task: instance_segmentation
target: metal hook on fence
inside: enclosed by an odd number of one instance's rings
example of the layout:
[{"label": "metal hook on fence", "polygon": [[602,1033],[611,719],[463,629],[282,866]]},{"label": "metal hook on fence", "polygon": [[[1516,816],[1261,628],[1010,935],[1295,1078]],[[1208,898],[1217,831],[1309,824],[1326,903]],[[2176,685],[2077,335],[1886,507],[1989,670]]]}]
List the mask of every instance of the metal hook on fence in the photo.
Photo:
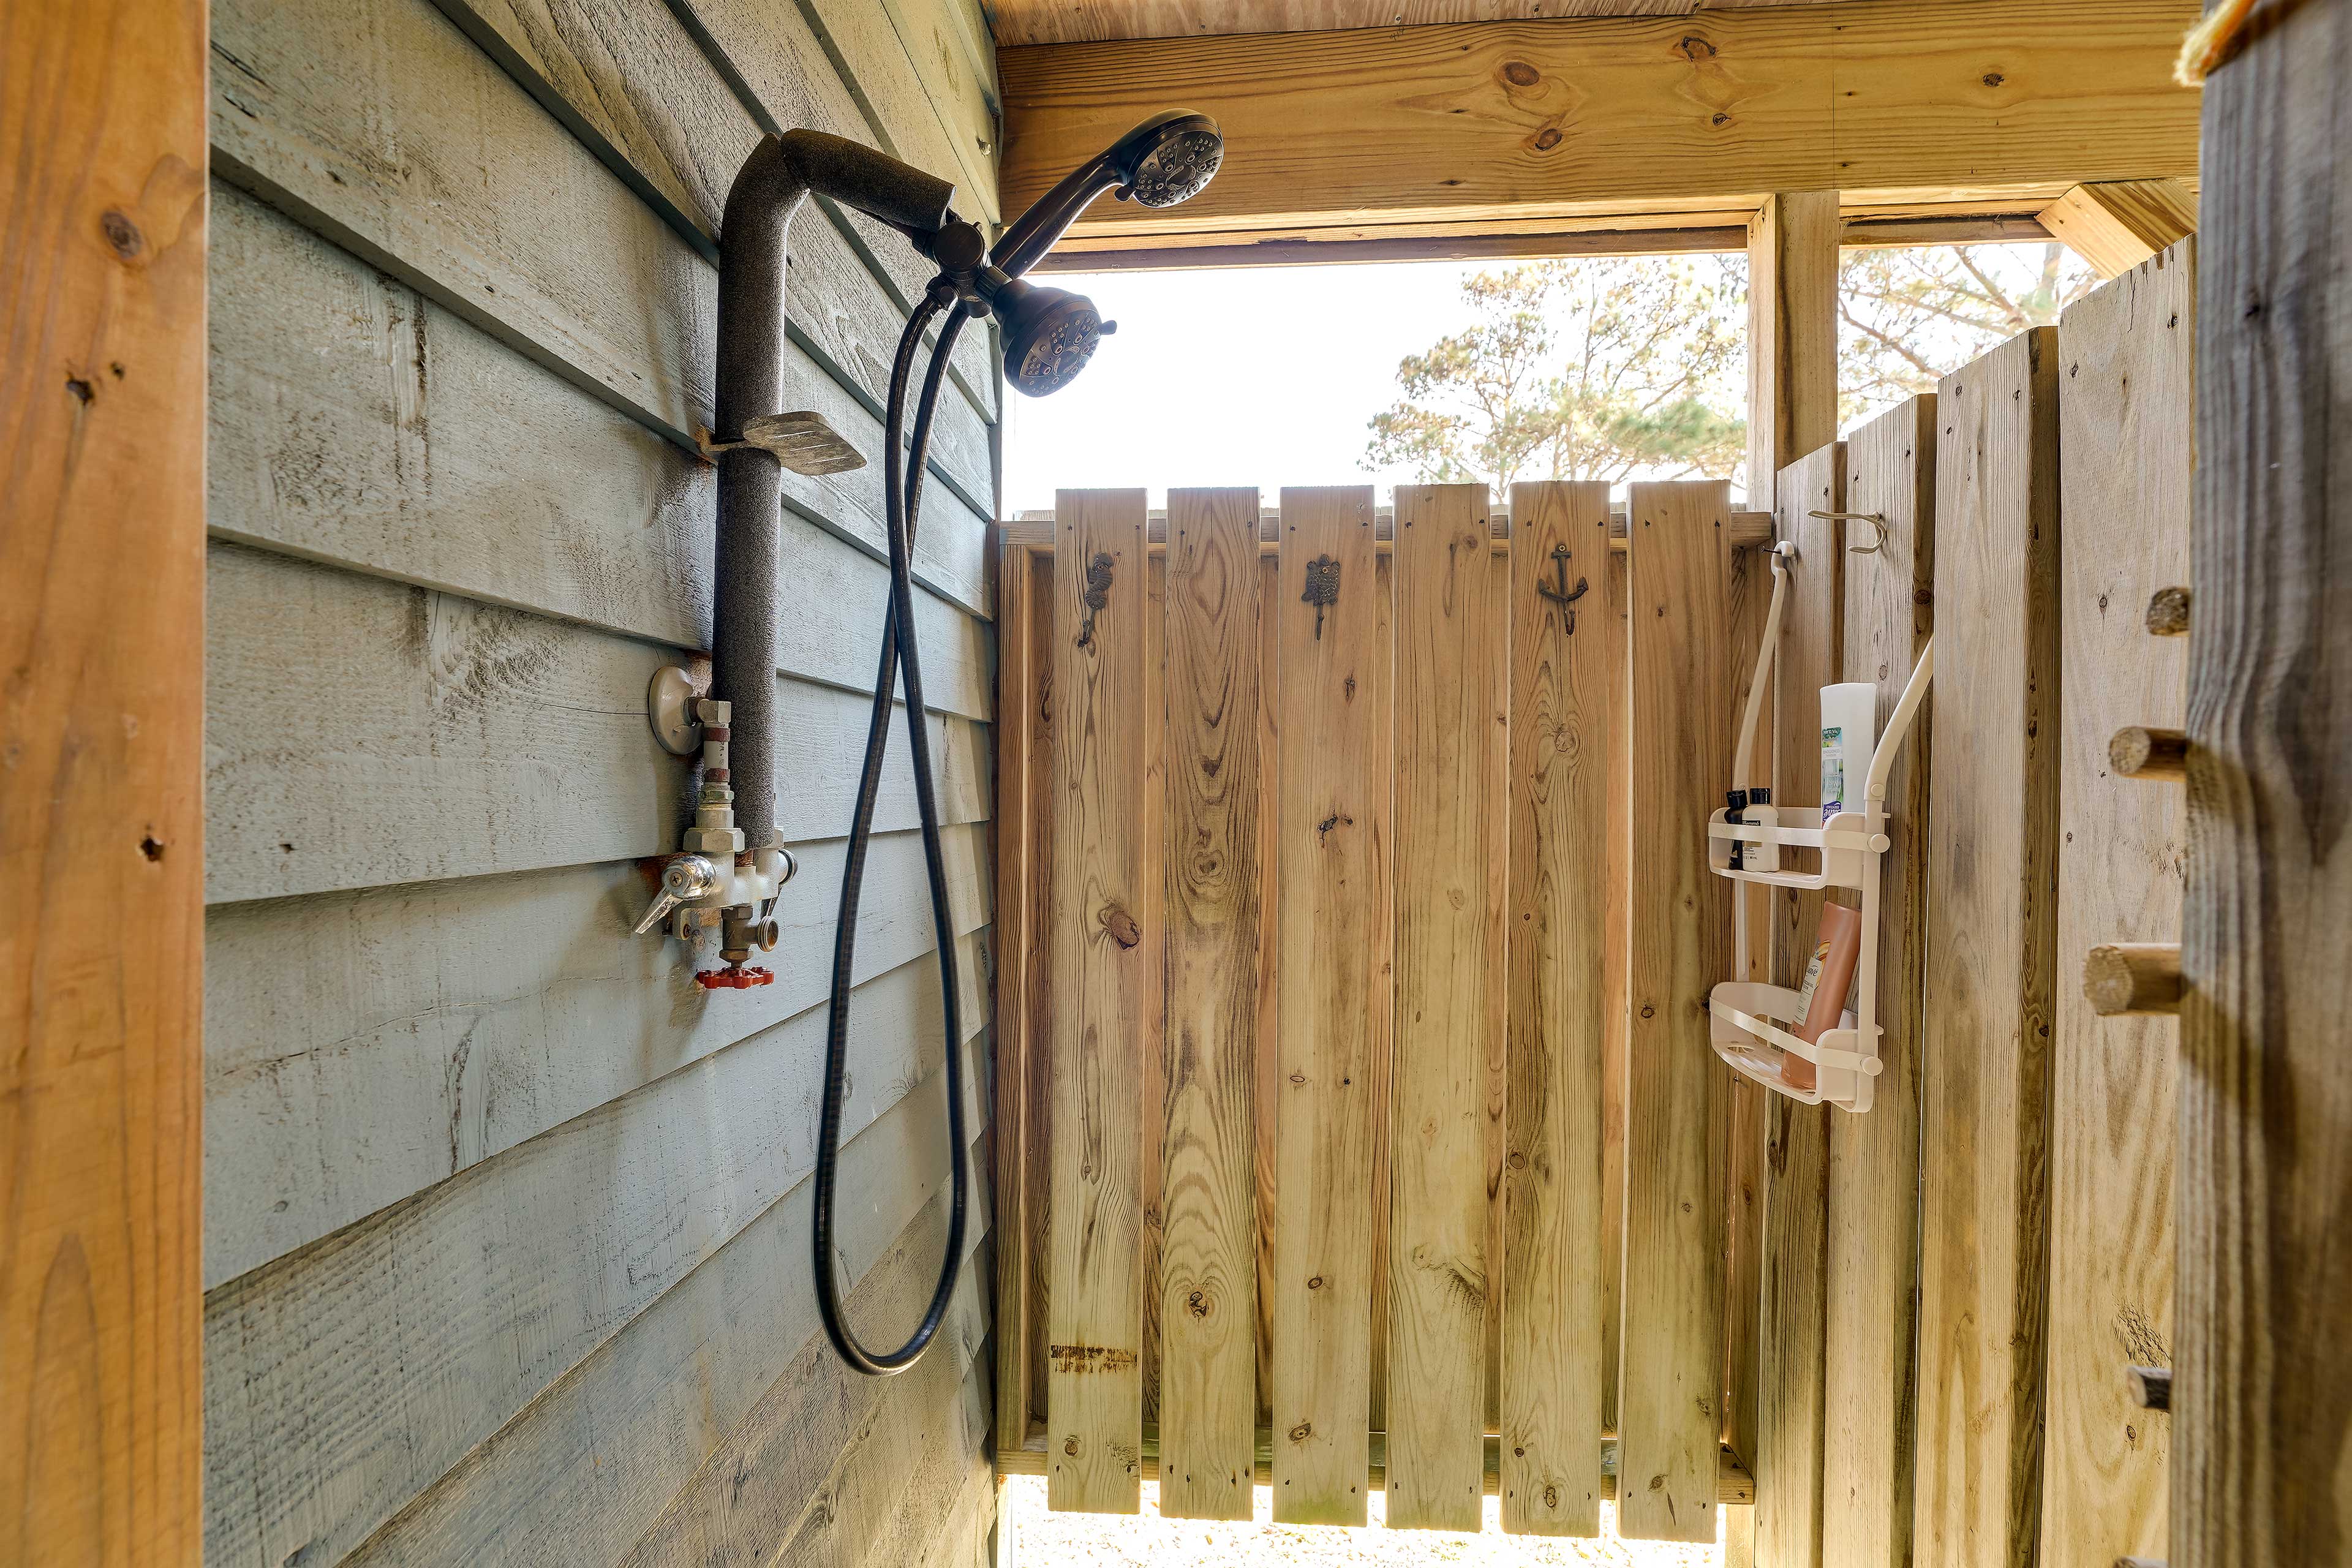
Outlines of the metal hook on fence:
[{"label": "metal hook on fence", "polygon": [[1874,525],[1876,534],[1875,542],[1868,546],[1848,545],[1850,553],[1876,553],[1885,544],[1888,535],[1887,521],[1883,514],[1815,510],[1808,513],[1814,519],[1835,521],[1865,521]]},{"label": "metal hook on fence", "polygon": [[1572,591],[1568,584],[1568,564],[1571,552],[1566,542],[1555,546],[1550,558],[1556,573],[1558,587],[1538,580],[1536,585],[1538,595],[1562,605],[1565,635],[1574,636],[1576,616],[1572,605],[1589,591],[1588,580],[1580,577]]}]

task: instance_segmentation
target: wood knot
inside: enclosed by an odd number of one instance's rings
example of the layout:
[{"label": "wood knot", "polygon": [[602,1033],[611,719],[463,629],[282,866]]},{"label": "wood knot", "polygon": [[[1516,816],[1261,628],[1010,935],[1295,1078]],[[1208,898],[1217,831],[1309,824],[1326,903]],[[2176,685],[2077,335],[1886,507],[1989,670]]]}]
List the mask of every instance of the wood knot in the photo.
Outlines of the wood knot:
[{"label": "wood knot", "polygon": [[1505,63],[1501,69],[1501,75],[1507,83],[1516,87],[1528,88],[1537,86],[1540,80],[1540,73],[1529,63],[1520,60],[1513,60]]},{"label": "wood knot", "polygon": [[1139,943],[1140,936],[1139,926],[1131,915],[1120,906],[1109,905],[1101,911],[1098,918],[1102,926],[1122,949],[1132,949]]},{"label": "wood knot", "polygon": [[1296,1443],[1304,1441],[1312,1435],[1312,1426],[1310,1422],[1301,1422],[1290,1429],[1288,1435],[1290,1440]]},{"label": "wood knot", "polygon": [[1547,126],[1535,136],[1532,143],[1536,150],[1548,152],[1557,147],[1563,139],[1561,131],[1556,126]]},{"label": "wood knot", "polygon": [[1559,1506],[1559,1496],[1557,1485],[1547,1485],[1542,1495],[1545,1508],[1556,1510]]},{"label": "wood knot", "polygon": [[2005,77],[2003,73],[1997,71],[1986,73],[1981,79],[1983,85],[1990,89],[1997,89],[2005,85]]},{"label": "wood knot", "polygon": [[1079,1440],[1074,1436],[1066,1438],[1063,1447],[1063,1450],[1066,1456],[1076,1458],[1080,1450]]},{"label": "wood knot", "polygon": [[143,237],[134,223],[120,211],[109,210],[101,216],[101,229],[110,247],[124,260],[134,259],[143,249]]},{"label": "wood knot", "polygon": [[1651,1019],[1654,1017],[1654,1005],[1648,1004],[1644,1004],[1640,1010],[1640,1016],[1644,1019]]},{"label": "wood knot", "polygon": [[1704,37],[1696,35],[1686,35],[1677,41],[1675,51],[1682,58],[1696,63],[1714,58],[1718,53],[1717,47]]},{"label": "wood knot", "polygon": [[1324,1280],[1320,1274],[1310,1278],[1306,1286],[1310,1291],[1318,1289],[1324,1285]]},{"label": "wood knot", "polygon": [[1196,1289],[1189,1293],[1187,1300],[1187,1308],[1189,1314],[1197,1320],[1204,1320],[1213,1313],[1213,1302],[1205,1291]]}]

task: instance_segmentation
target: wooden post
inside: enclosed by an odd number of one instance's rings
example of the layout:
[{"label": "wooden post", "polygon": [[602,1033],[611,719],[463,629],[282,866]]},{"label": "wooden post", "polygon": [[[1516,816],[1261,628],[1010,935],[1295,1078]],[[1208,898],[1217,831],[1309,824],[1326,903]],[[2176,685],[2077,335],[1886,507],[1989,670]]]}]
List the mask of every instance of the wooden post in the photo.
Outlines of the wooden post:
[{"label": "wooden post", "polygon": [[2160,179],[2076,184],[2042,211],[2040,219],[2050,233],[2081,256],[2104,279],[2116,279],[2197,232],[2199,199],[2178,180]]},{"label": "wooden post", "polygon": [[0,321],[8,323],[0,425],[7,432],[0,479],[0,1534],[14,1563],[194,1565],[201,1543],[201,1180],[207,20],[205,0],[96,0],[86,5],[10,4],[0,26],[0,165],[10,172],[1,206]]},{"label": "wooden post", "polygon": [[2352,382],[2352,269],[2342,241],[2352,123],[2340,110],[2352,56],[2352,3],[2261,8],[2241,54],[2214,71],[2204,92],[2204,182],[2214,222],[2201,254],[2192,565],[2198,622],[2189,640],[2189,880],[2185,901],[2177,1323],[2171,1562],[2180,1568],[2252,1568],[2344,1559],[2352,1534],[2344,1502],[2352,1493],[2352,1346],[2342,1328],[2352,1290],[2352,1056],[2344,1047],[2352,977],[2345,949],[2352,923],[2352,475],[2340,458]]},{"label": "wooden post", "polygon": [[2189,738],[2179,730],[2132,724],[2117,731],[2108,742],[2108,758],[2117,777],[2147,780],[2177,781],[2186,778]]},{"label": "wooden post", "polygon": [[1040,689],[1040,657],[1051,659],[1050,643],[1034,637],[1030,550],[1014,544],[995,552],[998,648],[995,816],[990,828],[995,883],[996,947],[992,1193],[994,1227],[999,1237],[994,1259],[996,1439],[999,1448],[1017,1447],[1026,1438],[1032,1392],[1028,1354],[1034,1299],[1028,1253],[1033,1244],[1027,1173],[1030,1143],[1040,1137],[1042,1119],[1029,1114],[1032,1054],[1045,1054],[1048,1044],[1031,1036],[1032,987],[1044,984],[1043,965],[1034,963],[1030,883],[1048,871],[1034,859],[1029,831],[1034,807],[1030,795],[1039,739],[1025,712]]},{"label": "wooden post", "polygon": [[[1841,228],[1836,191],[1772,195],[1759,210],[1749,227],[1749,393],[1748,505],[1773,511],[1775,479],[1781,469],[1832,442],[1837,431],[1837,288]],[[1761,1357],[1760,1323],[1768,1092],[1720,1067],[1727,1184],[1725,1440],[1743,1463],[1755,1464]],[[1771,579],[1760,554],[1750,551],[1734,561],[1732,661],[1735,670],[1734,714],[1740,712],[1769,601]],[[1769,889],[1742,886],[1733,895],[1746,901],[1750,945],[1746,980],[1770,981],[1773,901]],[[1728,788],[1779,783],[1775,693],[1767,691],[1752,778],[1726,782]],[[1736,1552],[1754,1523],[1751,1510],[1734,1510],[1724,1527]]]}]

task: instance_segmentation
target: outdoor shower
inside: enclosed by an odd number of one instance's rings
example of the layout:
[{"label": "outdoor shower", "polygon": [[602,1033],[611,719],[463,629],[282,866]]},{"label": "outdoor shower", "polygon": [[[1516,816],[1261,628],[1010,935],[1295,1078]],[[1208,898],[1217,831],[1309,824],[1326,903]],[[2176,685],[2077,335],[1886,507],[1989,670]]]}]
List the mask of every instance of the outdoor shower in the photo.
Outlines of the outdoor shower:
[{"label": "outdoor shower", "polygon": [[[1087,299],[1021,279],[1105,190],[1153,207],[1175,205],[1198,193],[1217,172],[1223,148],[1216,123],[1201,113],[1175,110],[1151,117],[1046,193],[990,247],[981,229],[951,211],[952,186],[866,146],[803,129],[763,139],[739,173],[726,203],[720,245],[716,426],[705,446],[719,466],[712,698],[697,701],[681,679],[657,679],[652,697],[656,731],[673,752],[691,751],[698,715],[705,765],[694,826],[663,873],[663,891],[636,929],[644,933],[667,915],[687,941],[717,924],[725,968],[697,974],[705,987],[751,987],[773,978],[745,961],[777,940],[772,904],[793,865],[776,828],[773,793],[781,466],[816,475],[861,467],[859,456],[813,415],[780,415],[787,228],[806,196],[817,193],[895,227],[941,268],[912,311],[894,355],[885,416],[885,518],[891,582],[866,742],[845,857],[832,974],[817,1163],[813,1258],[821,1314],[832,1344],[852,1367],[876,1376],[901,1372],[918,1361],[941,1323],[959,1272],[968,1207],[959,984],[913,616],[910,561],[932,418],[954,344],[966,320],[994,314],[1001,324],[1004,377],[1026,395],[1044,396],[1069,383],[1111,330]],[[834,1266],[833,1219],[856,914],[894,699],[901,681],[941,984],[952,1198],[945,1257],[921,1323],[898,1350],[877,1353],[860,1344],[844,1321]],[[909,430],[905,416],[917,358],[933,321],[940,325]]]}]

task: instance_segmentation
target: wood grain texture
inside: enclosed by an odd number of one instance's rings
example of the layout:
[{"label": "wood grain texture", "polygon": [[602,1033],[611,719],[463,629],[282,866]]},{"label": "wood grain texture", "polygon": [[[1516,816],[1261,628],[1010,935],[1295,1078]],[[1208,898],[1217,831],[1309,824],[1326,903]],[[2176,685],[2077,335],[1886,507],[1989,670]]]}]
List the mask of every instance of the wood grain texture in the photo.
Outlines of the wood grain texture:
[{"label": "wood grain texture", "polygon": [[[987,1243],[973,1244],[935,1346],[908,1376],[859,1382],[821,1333],[813,1334],[739,1415],[622,1562],[631,1568],[763,1560],[807,1561],[820,1546],[839,1562],[879,1561],[872,1536],[893,1521],[892,1503],[927,1501],[934,1511],[949,1500],[936,1487],[909,1488],[910,1456],[961,1462],[977,1449],[986,1429],[963,1402],[967,1384],[987,1373],[985,1293]],[[847,1311],[861,1324],[912,1325],[929,1301],[946,1238],[945,1205],[935,1195],[869,1269],[848,1298]],[[899,1484],[876,1505],[871,1484],[877,1470],[896,1471]],[[782,1346],[770,1342],[757,1369],[769,1373]],[[742,1405],[746,1393],[730,1390],[730,1405]]]},{"label": "wood grain texture", "polygon": [[[778,1279],[806,1278],[811,1247],[813,1183],[803,1181],[527,1407],[353,1556],[354,1568],[505,1562],[525,1568],[622,1562],[636,1551],[661,1561],[673,1542],[706,1539],[759,1552],[816,1502],[841,1442],[866,1413],[816,1369],[837,1363],[821,1334],[813,1290],[777,1289]],[[946,1230],[942,1196],[950,1174],[937,1076],[842,1151],[843,1182],[877,1201],[845,1205],[836,1235],[849,1278],[919,1274],[920,1283],[886,1295],[851,1293],[852,1311],[877,1310],[908,1322],[928,1295]],[[941,1356],[960,1359],[985,1335],[975,1310],[988,1227],[984,1199],[968,1230],[967,1274],[939,1342]],[[803,1439],[779,1450],[761,1417],[804,1390]],[[730,1521],[709,1519],[714,1483],[741,1511]],[[739,1492],[733,1485],[740,1458],[749,1475]]]},{"label": "wood grain texture", "polygon": [[1680,16],[1707,10],[1759,5],[1815,4],[1821,0],[1237,0],[1217,5],[1189,0],[1000,0],[993,7],[997,41],[1005,48],[1042,44],[1126,38],[1322,30],[1560,16]]},{"label": "wood grain texture", "polygon": [[2176,941],[2187,863],[2184,792],[2110,777],[2105,740],[2121,724],[2179,725],[2186,715],[2187,642],[2148,636],[2139,611],[2159,588],[2189,583],[2197,303],[2194,240],[2137,268],[2070,309],[2060,322],[2062,553],[2060,599],[2065,678],[2058,808],[2065,829],[2059,858],[2054,1048],[2051,1067],[2051,1301],[2042,1563],[2053,1568],[2105,1568],[2116,1555],[2164,1556],[2171,1419],[2137,1407],[2117,1367],[2172,1364],[2173,1174],[2177,1131],[2178,1023],[2164,1018],[2099,1018],[2071,976],[2078,955],[2101,943]]},{"label": "wood grain texture", "polygon": [[[207,521],[213,534],[685,647],[709,646],[714,471],[702,460],[229,184],[215,179],[212,254],[220,282],[212,298]],[[875,635],[851,631],[878,617],[887,547],[878,510],[830,502],[817,482],[787,475],[794,503],[782,528],[785,581],[806,585],[779,615],[779,646],[787,667],[871,689]],[[989,605],[978,521],[950,495],[934,490],[914,554],[928,696],[936,705],[970,712],[986,673],[940,601],[978,610]],[[864,555],[874,571],[830,557]]]},{"label": "wood grain texture", "polygon": [[1947,606],[1937,646],[1939,689],[1968,696],[1939,706],[1929,869],[1937,907],[1927,961],[1922,1147],[1921,1269],[1915,1559],[1920,1566],[2032,1563],[2040,1540],[2048,1240],[2048,1058],[2054,1002],[2059,691],[2057,353],[2054,329],[2032,329],[1943,380],[1938,391],[1936,600]]},{"label": "wood grain texture", "polygon": [[995,731],[994,817],[992,827],[996,963],[992,998],[996,1051],[992,1184],[994,1210],[1003,1232],[997,1249],[992,1327],[996,1344],[993,1421],[997,1432],[1026,1434],[1034,1394],[1031,1345],[1042,1333],[1042,1300],[1033,1285],[1033,1203],[1042,1209],[1044,1194],[1031,1178],[1030,1142],[1043,1137],[1043,1117],[1033,1112],[1033,1081],[1050,1042],[1033,1032],[1030,1020],[1046,977],[1038,952],[1042,940],[1034,896],[1051,867],[1033,836],[1033,826],[1047,805],[1037,799],[1052,760],[1029,717],[1044,696],[1044,666],[1050,658],[1050,639],[1037,635],[1036,582],[1026,548],[1010,545],[996,557],[999,622],[997,681],[1008,718]]},{"label": "wood grain texture", "polygon": [[1054,691],[1055,601],[1054,561],[1048,552],[1031,552],[1028,631],[1039,679],[1019,720],[1030,729],[1026,837],[1033,858],[1028,893],[1027,933],[1029,984],[1026,1115],[1031,1130],[1024,1154],[1030,1214],[1025,1245],[1011,1237],[1001,1267],[1015,1267],[1019,1247],[1026,1252],[1031,1301],[1026,1351],[1031,1405],[1029,1424],[1042,1425],[1046,1418],[1047,1316],[1050,1309],[1054,1185],[1052,1137],[1055,1100],[1054,1027],[1056,992],[1053,983],[1055,843],[1061,802],[1055,769]]},{"label": "wood grain texture", "polygon": [[[756,105],[740,102],[726,74],[730,62],[709,58],[677,12],[624,0],[433,0],[445,15],[707,257],[714,256],[727,191],[763,132]],[[811,202],[793,226],[787,330],[833,374],[878,408],[907,307],[919,293],[919,280],[908,276],[904,285],[877,264],[884,250],[917,261],[902,237],[832,202]],[[992,471],[985,415],[958,387],[940,406],[932,447],[938,458],[974,497],[986,497]],[[957,352],[975,377],[985,371],[985,355],[977,342]]]},{"label": "wood grain texture", "polygon": [[[1146,968],[1134,1015],[1139,1026],[1135,1068],[1139,1124],[1138,1178],[1140,1206],[1139,1265],[1142,1321],[1140,1371],[1140,1418],[1157,1424],[1161,1380],[1160,1289],[1165,1180],[1162,1152],[1168,1078],[1165,1069],[1167,971],[1162,936],[1160,954]],[[1133,914],[1143,931],[1165,932],[1164,832],[1169,748],[1166,714],[1167,563],[1164,556],[1146,560],[1144,623],[1141,629],[1145,766],[1132,799],[1146,866]]]},{"label": "wood grain texture", "polygon": [[[1514,485],[1516,531],[1510,585],[1512,668],[1509,687],[1509,1008],[1506,1242],[1502,1253],[1502,1525],[1511,1533],[1598,1535],[1599,1492],[1589,1458],[1601,1427],[1602,1276],[1615,1257],[1603,1239],[1601,1194],[1602,1063],[1612,1016],[1625,1008],[1622,944],[1611,942],[1610,917],[1625,907],[1612,873],[1625,868],[1613,843],[1626,832],[1612,770],[1624,738],[1623,569],[1607,551],[1608,486],[1599,482]],[[1570,583],[1593,583],[1589,597],[1565,609],[1538,591],[1556,584],[1552,559],[1563,548]]]},{"label": "wood grain texture", "polygon": [[[1820,1523],[1823,1486],[1827,1147],[1832,1110],[1768,1093],[1764,1107],[1758,1391],[1755,1447],[1757,1561],[1793,1568],[1814,1568],[1823,1561]],[[1846,510],[1846,447],[1833,442],[1781,468],[1776,482],[1780,536],[1799,548],[1787,589],[1776,668],[1777,784],[1773,798],[1783,823],[1820,824],[1821,688],[1843,679],[1845,526],[1811,514]],[[1769,942],[1772,983],[1799,989],[1816,943],[1824,895],[1774,889]],[[1790,850],[1782,863],[1811,872],[1820,868],[1816,853]]]},{"label": "wood grain texture", "polygon": [[192,1563],[199,1552],[202,1364],[199,1329],[201,1167],[203,486],[206,249],[205,1],[112,0],[84,6],[10,5],[0,22],[0,230],[8,236],[0,299],[7,351],[0,375],[0,471],[7,497],[0,525],[0,1557],[118,1568]]},{"label": "wood grain texture", "polygon": [[1730,962],[1728,884],[1707,871],[1701,827],[1729,774],[1731,728],[1725,668],[1727,487],[1717,482],[1633,486],[1628,552],[1632,687],[1632,833],[1636,855],[1631,901],[1624,1277],[1618,1415],[1626,1484],[1619,1504],[1618,1530],[1625,1538],[1713,1542],[1717,1534],[1716,1477],[1721,1421],[1723,1173],[1712,1122],[1722,1075],[1708,1042],[1705,1000]]},{"label": "wood grain texture", "polygon": [[1161,836],[1166,918],[1165,1110],[1162,1254],[1155,1288],[1160,1296],[1160,1507],[1163,1516],[1239,1520],[1250,1517],[1256,1399],[1256,1304],[1254,1163],[1259,831],[1260,577],[1256,547],[1256,490],[1172,490],[1165,609],[1165,822]]},{"label": "wood grain texture", "polygon": [[2352,860],[2345,844],[2347,737],[2352,735],[2352,626],[2344,615],[2352,505],[2340,457],[2352,359],[2347,356],[2342,177],[2350,153],[2339,86],[2352,60],[2352,12],[2337,2],[2268,13],[2242,52],[2210,79],[2204,105],[2211,219],[2200,253],[2193,546],[2197,624],[2189,642],[2189,885],[2184,902],[2179,1146],[2171,1560],[2189,1568],[2247,1568],[2337,1560],[2352,1551],[2351,1363],[2340,1328],[2352,1258],[2342,1243],[2352,1214],[2352,1077],[2341,1022],[2352,995],[2343,935],[2352,928]]},{"label": "wood grain texture", "polygon": [[[207,1470],[205,1552],[217,1562],[278,1562],[306,1549],[333,1562],[362,1542],[814,1170],[824,1015],[821,1006],[564,1124],[372,1219],[208,1293],[205,1308]],[[863,987],[868,1007],[853,1027],[845,1138],[852,1139],[929,1079],[943,1076],[936,965],[919,960]],[[966,942],[967,1018],[984,1030],[976,950]],[[944,1109],[936,1089],[922,1095],[923,1135],[935,1140]]]},{"label": "wood grain texture", "polygon": [[[214,902],[552,867],[669,852],[683,817],[687,764],[661,752],[644,718],[644,691],[656,668],[685,661],[677,651],[224,543],[210,549],[207,649],[209,828],[207,893]],[[779,723],[800,742],[781,752],[777,799],[787,843],[845,834],[871,700],[790,680],[781,682]],[[933,768],[944,822],[964,824],[987,817],[986,727],[933,715]],[[886,833],[914,825],[912,773],[899,762],[887,766],[875,824]]]},{"label": "wood grain texture", "polygon": [[[684,447],[711,418],[717,268],[425,0],[370,0],[359,10],[318,0],[263,7],[235,0],[215,26],[214,167],[223,177]],[[818,481],[786,473],[783,494],[797,507],[825,515],[848,508],[881,517],[880,425],[869,393],[848,389],[797,343],[785,344],[780,361],[785,406],[816,411],[870,458],[866,468]],[[987,469],[959,484],[985,508]],[[401,104],[403,113],[367,113],[364,105]],[[429,95],[403,88],[417,79],[435,84]]]},{"label": "wood grain texture", "polygon": [[[207,915],[205,1288],[212,1288],[426,1188],[583,1112],[800,1013],[826,997],[844,843],[831,840],[794,847],[801,869],[781,894],[775,984],[750,992],[704,992],[690,978],[714,953],[629,934],[655,885],[640,866],[627,862],[216,906]],[[856,978],[861,984],[935,951],[919,840],[909,831],[874,839],[860,913]],[[950,826],[942,836],[959,935],[987,924],[989,858],[982,827]]]},{"label": "wood grain texture", "polygon": [[[1826,1362],[1822,1560],[1840,1568],[1903,1568],[1911,1559],[1913,1434],[1923,973],[1928,920],[1926,892],[1933,699],[1931,691],[1889,776],[1890,848],[1881,860],[1878,1012],[1881,1071],[1869,1113],[1832,1116],[1830,1126],[1825,1289],[1828,1342],[1839,1348]],[[1937,405],[1931,395],[1912,399],[1849,435],[1846,510],[1884,516],[1887,539],[1875,554],[1846,556],[1844,669],[1848,679],[1875,682],[1877,728],[1883,733],[1920,650],[1934,630]]]},{"label": "wood grain texture", "polygon": [[2102,180],[2195,176],[2197,99],[2170,79],[2180,35],[2199,13],[2195,0],[2084,0],[2055,10],[2034,0],[1979,0],[1963,10],[1926,0],[1864,5],[1714,11],[1689,17],[1495,21],[1444,27],[1155,39],[1005,49],[998,58],[1007,108],[1003,200],[1015,210],[1149,109],[1179,100],[1219,120],[1228,153],[1218,180],[1192,202],[1165,213],[1095,208],[1075,233],[1127,236],[1295,223],[1674,210],[1778,191],[1978,189]]},{"label": "wood grain texture", "polygon": [[1278,1112],[1285,1092],[1280,1047],[1279,921],[1276,880],[1283,846],[1279,829],[1283,779],[1278,717],[1282,641],[1286,622],[1278,611],[1283,576],[1280,555],[1259,557],[1260,649],[1259,760],[1260,777],[1258,867],[1261,918],[1257,963],[1255,1149],[1256,1258],[1257,1422],[1270,1428],[1273,1413],[1277,1219],[1276,1203]]},{"label": "wood grain texture", "polygon": [[914,36],[908,10],[901,0],[807,0],[802,11],[888,131],[898,156],[959,184],[960,208],[987,225],[1002,223],[995,162],[996,127],[989,101],[959,49],[941,47],[941,37]]},{"label": "wood grain texture", "polygon": [[1139,1508],[1142,1331],[1140,1067],[1149,970],[1160,964],[1160,931],[1144,922],[1147,879],[1157,882],[1158,866],[1135,803],[1148,778],[1143,491],[1059,491],[1057,555],[1067,566],[1055,580],[1054,742],[1059,813],[1053,866],[1054,1106],[1052,1253],[1046,1381],[1054,1457],[1048,1496],[1055,1510],[1133,1512]]},{"label": "wood grain texture", "polygon": [[2049,232],[2070,247],[2105,279],[2112,279],[2137,267],[2197,232],[2198,205],[2196,195],[2177,179],[2112,182],[2074,186],[2039,214]]},{"label": "wood grain texture", "polygon": [[1487,495],[1483,484],[1398,488],[1398,546],[1393,559],[1395,658],[1395,1023],[1391,1130],[1391,1216],[1386,1262],[1391,1282],[1387,1396],[1387,1519],[1391,1528],[1477,1529],[1489,1271],[1485,1150],[1489,973],[1489,816],[1498,808],[1485,777],[1496,706],[1494,639],[1508,640],[1509,604],[1496,602],[1487,545]]},{"label": "wood grain texture", "polygon": [[[1276,856],[1279,1082],[1272,1371],[1274,1517],[1286,1523],[1365,1523],[1373,1286],[1385,1260],[1373,1251],[1374,1149],[1382,1140],[1373,1069],[1389,1057],[1392,1035],[1391,803],[1393,776],[1391,610],[1375,563],[1370,488],[1284,490],[1279,584],[1270,604],[1280,636],[1276,723],[1281,736]],[[1321,613],[1301,597],[1310,562],[1336,562],[1337,595]]]}]

